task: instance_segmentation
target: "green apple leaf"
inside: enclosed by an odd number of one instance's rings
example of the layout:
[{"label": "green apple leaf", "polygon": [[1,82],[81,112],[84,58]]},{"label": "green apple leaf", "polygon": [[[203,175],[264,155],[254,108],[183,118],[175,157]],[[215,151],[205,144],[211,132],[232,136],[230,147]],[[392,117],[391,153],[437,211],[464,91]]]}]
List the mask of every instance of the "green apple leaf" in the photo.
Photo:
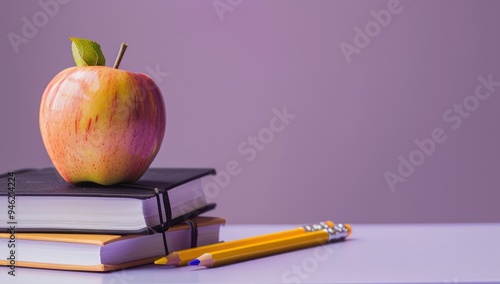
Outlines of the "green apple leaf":
[{"label": "green apple leaf", "polygon": [[72,42],[72,52],[73,56],[76,66],[105,66],[105,58],[98,43],[91,40],[80,38],[76,38],[73,37],[69,38]]}]

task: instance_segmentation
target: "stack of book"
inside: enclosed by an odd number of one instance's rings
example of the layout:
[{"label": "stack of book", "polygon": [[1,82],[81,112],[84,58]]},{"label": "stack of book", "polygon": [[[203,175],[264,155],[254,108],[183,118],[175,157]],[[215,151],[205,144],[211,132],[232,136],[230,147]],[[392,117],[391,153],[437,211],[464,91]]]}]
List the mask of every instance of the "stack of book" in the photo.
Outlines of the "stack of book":
[{"label": "stack of book", "polygon": [[204,180],[215,174],[215,169],[173,168],[150,168],[139,181],[132,184],[122,184],[104,187],[91,183],[73,185],[64,181],[53,168],[26,170],[0,175],[0,206],[4,207],[0,216],[2,231],[0,235],[0,254],[7,257],[0,258],[0,265],[22,267],[94,271],[111,271],[151,263],[170,252],[219,242],[220,227],[226,223],[223,218],[198,216],[216,207],[214,203],[209,203],[203,189]]}]

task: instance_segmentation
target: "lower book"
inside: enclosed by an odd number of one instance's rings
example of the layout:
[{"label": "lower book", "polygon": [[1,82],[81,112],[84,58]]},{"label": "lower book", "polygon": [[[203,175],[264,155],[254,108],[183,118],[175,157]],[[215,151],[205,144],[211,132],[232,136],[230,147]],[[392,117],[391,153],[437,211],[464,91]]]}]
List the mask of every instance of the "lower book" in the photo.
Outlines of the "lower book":
[{"label": "lower book", "polygon": [[[11,249],[15,254],[15,266],[50,269],[86,271],[112,271],[152,263],[157,259],[166,254],[162,232],[150,235],[109,235],[87,234],[59,234],[37,233],[0,233],[0,255],[10,255]],[[187,224],[180,224],[170,227],[165,234],[168,252],[190,248],[195,242],[198,247],[219,242],[220,227],[226,223],[225,219],[217,217],[208,217],[201,216],[191,219]],[[0,265],[10,266],[12,261],[4,258],[0,260]]]}]

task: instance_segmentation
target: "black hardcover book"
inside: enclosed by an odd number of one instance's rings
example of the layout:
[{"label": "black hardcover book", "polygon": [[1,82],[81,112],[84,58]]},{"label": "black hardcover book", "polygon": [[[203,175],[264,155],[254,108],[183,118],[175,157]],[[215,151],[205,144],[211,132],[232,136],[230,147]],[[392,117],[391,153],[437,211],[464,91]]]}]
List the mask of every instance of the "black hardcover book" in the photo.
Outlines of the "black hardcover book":
[{"label": "black hardcover book", "polygon": [[0,204],[4,205],[4,213],[0,215],[0,225],[3,231],[14,225],[16,232],[70,232],[104,234],[148,234],[164,231],[173,225],[215,208],[215,204],[208,202],[202,186],[202,180],[216,173],[214,169],[202,168],[150,168],[141,179],[132,184],[122,184],[111,186],[101,186],[93,183],[69,184],[61,178],[54,168],[23,170],[0,175]]}]

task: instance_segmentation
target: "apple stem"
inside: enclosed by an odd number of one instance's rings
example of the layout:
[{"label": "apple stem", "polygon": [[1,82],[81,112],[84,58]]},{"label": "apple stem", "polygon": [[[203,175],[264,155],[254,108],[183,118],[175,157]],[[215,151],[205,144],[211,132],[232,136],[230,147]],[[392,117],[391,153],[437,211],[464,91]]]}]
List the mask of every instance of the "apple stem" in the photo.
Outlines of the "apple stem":
[{"label": "apple stem", "polygon": [[122,43],[117,57],[115,62],[113,68],[118,69],[128,45],[127,43]]}]

